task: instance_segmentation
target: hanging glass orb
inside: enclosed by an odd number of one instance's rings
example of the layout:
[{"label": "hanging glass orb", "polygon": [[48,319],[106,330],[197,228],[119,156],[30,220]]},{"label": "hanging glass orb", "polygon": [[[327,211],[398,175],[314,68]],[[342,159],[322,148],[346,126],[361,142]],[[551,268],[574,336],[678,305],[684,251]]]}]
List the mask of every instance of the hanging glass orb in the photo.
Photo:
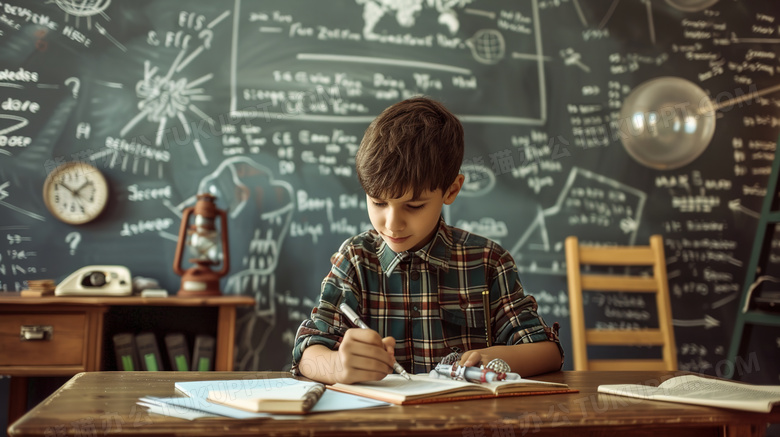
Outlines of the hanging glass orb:
[{"label": "hanging glass orb", "polygon": [[619,124],[621,141],[627,152],[638,162],[648,167],[661,170],[675,169],[690,163],[703,153],[713,136],[715,128],[715,111],[709,96],[698,86],[692,82],[678,77],[659,77],[640,84],[626,97],[621,108]]}]

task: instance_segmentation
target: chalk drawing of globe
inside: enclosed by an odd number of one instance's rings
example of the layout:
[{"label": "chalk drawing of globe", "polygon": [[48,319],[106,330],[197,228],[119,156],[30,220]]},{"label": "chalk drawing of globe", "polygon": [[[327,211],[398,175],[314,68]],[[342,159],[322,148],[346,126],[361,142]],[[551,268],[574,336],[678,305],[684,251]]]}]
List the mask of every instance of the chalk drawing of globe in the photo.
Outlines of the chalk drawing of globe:
[{"label": "chalk drawing of globe", "polygon": [[485,64],[495,64],[502,60],[505,54],[505,41],[503,35],[495,29],[484,29],[478,31],[470,38],[465,42],[471,50],[473,57],[479,62]]}]

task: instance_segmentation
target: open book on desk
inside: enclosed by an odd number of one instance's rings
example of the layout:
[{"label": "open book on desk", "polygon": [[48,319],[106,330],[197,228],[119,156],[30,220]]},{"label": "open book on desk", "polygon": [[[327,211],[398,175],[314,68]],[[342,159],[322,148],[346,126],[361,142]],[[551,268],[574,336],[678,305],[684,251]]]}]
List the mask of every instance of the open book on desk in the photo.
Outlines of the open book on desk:
[{"label": "open book on desk", "polygon": [[332,390],[359,395],[400,405],[414,404],[512,396],[563,393],[574,393],[578,390],[572,390],[566,384],[524,379],[497,381],[489,383],[475,383],[448,379],[432,378],[425,374],[411,375],[412,380],[410,381],[397,374],[391,374],[379,381],[350,384],[344,384],[338,383],[327,387]]},{"label": "open book on desk", "polygon": [[762,386],[692,375],[685,375],[672,378],[662,383],[658,387],[634,384],[599,385],[598,393],[603,393],[644,399],[674,402],[758,412],[769,412],[775,404],[780,403],[780,386]]}]

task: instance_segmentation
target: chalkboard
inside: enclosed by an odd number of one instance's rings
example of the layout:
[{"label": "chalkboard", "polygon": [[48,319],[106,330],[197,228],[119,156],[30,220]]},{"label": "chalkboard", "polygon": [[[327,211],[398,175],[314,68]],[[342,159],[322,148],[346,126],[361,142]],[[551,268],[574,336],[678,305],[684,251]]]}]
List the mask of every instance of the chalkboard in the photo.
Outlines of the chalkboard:
[{"label": "chalkboard", "polygon": [[[457,201],[443,212],[448,223],[497,240],[515,255],[526,290],[537,298],[544,319],[561,323],[563,344],[570,355],[567,293],[563,241],[569,234],[593,244],[640,244],[656,233],[664,235],[680,369],[715,374],[722,372],[780,124],[779,48],[780,12],[774,2],[741,2],[726,0],[528,0],[445,0],[381,1],[375,0],[91,1],[0,2],[0,290],[19,291],[34,278],[62,279],[75,270],[92,264],[120,264],[175,293],[181,281],[172,268],[182,211],[202,192],[212,192],[228,215],[230,271],[221,284],[223,293],[255,296],[258,306],[239,315],[236,369],[279,369],[288,367],[295,329],[315,304],[331,255],[347,237],[369,228],[364,196],[354,174],[354,155],[367,124],[385,107],[411,95],[426,94],[444,102],[462,121],[466,131],[465,186]],[[94,221],[77,227],[60,223],[47,211],[41,193],[44,178],[57,166],[74,160],[92,163],[107,177],[111,190],[108,208]],[[762,362],[759,373],[775,383],[780,372],[775,360]],[[627,323],[635,312],[622,309],[603,323]],[[771,344],[780,333],[760,334]],[[665,148],[658,144],[673,133]]]}]

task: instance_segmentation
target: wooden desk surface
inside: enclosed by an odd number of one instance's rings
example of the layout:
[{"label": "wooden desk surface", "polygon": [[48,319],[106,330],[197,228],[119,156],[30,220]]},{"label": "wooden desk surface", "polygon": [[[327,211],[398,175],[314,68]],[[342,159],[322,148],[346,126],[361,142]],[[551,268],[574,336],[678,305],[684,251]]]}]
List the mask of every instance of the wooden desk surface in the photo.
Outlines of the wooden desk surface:
[{"label": "wooden desk surface", "polygon": [[767,423],[780,422],[780,406],[767,414],[754,413],[673,403],[642,400],[596,393],[597,385],[605,383],[657,384],[668,378],[686,372],[581,372],[567,371],[538,376],[534,379],[567,383],[580,393],[514,397],[485,400],[460,401],[410,406],[400,406],[309,415],[302,419],[280,420],[238,420],[223,418],[186,420],[150,414],[134,403],[141,396],[176,396],[174,381],[288,377],[289,373],[275,372],[90,372],[78,374],[9,428],[11,436],[118,435],[156,436],[169,435],[255,435],[293,436],[298,435],[347,436],[352,435],[386,435],[395,437],[409,435],[477,437],[481,436],[562,435],[592,436],[616,435],[665,436],[683,435],[757,436],[764,435]]}]

